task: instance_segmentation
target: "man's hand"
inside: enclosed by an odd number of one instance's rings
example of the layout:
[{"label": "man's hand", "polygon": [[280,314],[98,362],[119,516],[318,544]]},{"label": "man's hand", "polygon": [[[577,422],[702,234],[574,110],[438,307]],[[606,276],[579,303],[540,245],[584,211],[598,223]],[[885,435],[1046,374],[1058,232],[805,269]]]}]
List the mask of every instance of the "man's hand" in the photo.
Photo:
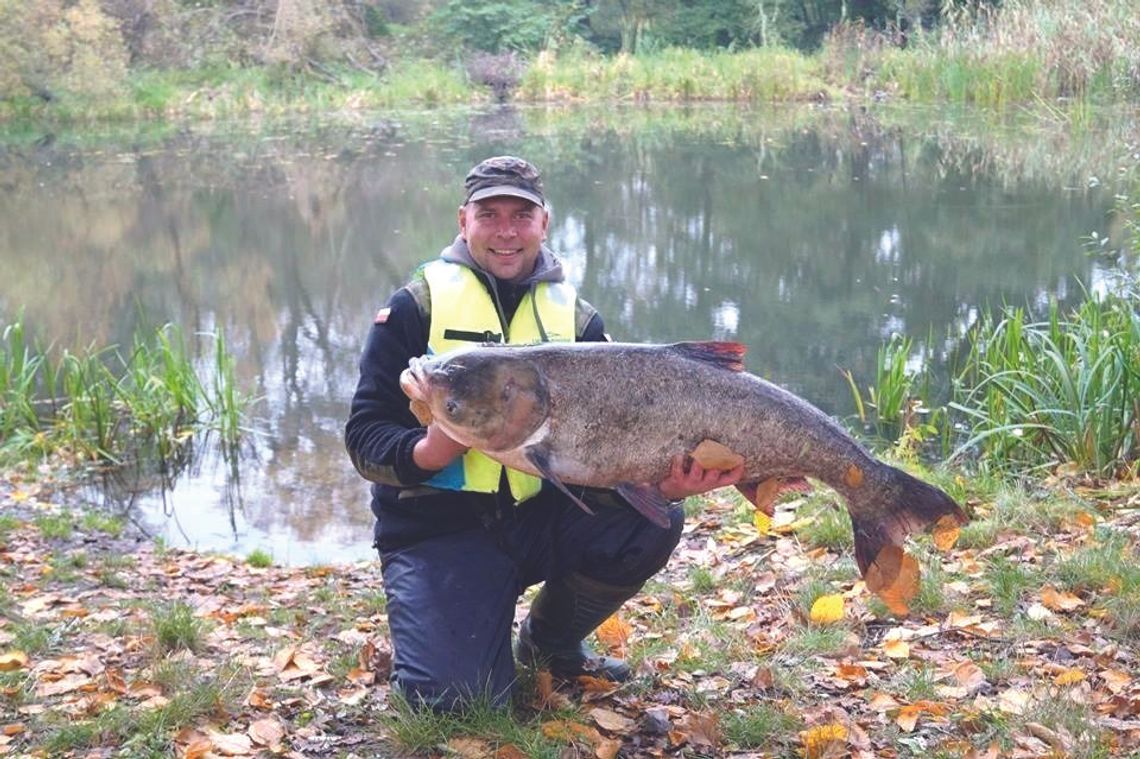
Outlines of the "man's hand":
[{"label": "man's hand", "polygon": [[676,500],[735,484],[740,481],[744,471],[743,463],[729,470],[705,469],[688,455],[678,454],[672,461],[670,473],[658,486],[663,496],[671,500]]},{"label": "man's hand", "polygon": [[468,447],[456,441],[450,437],[434,422],[427,426],[427,434],[417,442],[413,450],[413,459],[416,465],[422,469],[434,471],[442,469],[467,451]]}]

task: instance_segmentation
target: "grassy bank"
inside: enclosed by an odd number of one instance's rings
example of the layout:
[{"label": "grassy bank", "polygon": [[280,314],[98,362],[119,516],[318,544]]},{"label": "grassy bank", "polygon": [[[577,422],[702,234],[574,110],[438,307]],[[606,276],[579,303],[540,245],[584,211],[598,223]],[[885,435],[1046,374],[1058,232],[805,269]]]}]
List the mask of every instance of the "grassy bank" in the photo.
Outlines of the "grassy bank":
[{"label": "grassy bank", "polygon": [[[214,557],[134,541],[117,522],[56,507],[51,483],[0,478],[0,715],[0,755],[67,757],[98,755],[153,757],[214,755],[536,757],[641,755],[716,756],[749,751],[771,756],[1003,756],[1019,750],[1076,757],[1128,756],[1140,748],[1137,646],[1140,642],[1140,575],[1132,558],[1140,516],[1140,494],[1132,487],[1059,489],[1037,495],[947,473],[937,478],[970,505],[976,517],[947,556],[919,541],[925,576],[908,618],[893,618],[863,588],[851,557],[849,525],[830,493],[780,505],[771,533],[758,532],[748,505],[722,494],[691,504],[690,528],[669,565],[599,636],[598,646],[631,659],[636,677],[620,689],[592,682],[553,684],[525,672],[513,711],[477,709],[460,718],[410,713],[390,690],[386,610],[375,564],[294,569],[266,565],[265,557]],[[842,609],[838,616],[817,614],[820,598]]]}]

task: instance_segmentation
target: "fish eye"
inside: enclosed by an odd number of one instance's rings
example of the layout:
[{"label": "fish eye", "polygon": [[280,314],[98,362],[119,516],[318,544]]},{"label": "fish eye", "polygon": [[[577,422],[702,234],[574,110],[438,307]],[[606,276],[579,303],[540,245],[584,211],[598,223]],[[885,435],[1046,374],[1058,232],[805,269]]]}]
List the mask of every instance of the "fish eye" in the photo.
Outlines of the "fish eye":
[{"label": "fish eye", "polygon": [[448,399],[445,403],[445,410],[449,416],[454,416],[458,413],[459,407],[459,403],[453,399]]}]

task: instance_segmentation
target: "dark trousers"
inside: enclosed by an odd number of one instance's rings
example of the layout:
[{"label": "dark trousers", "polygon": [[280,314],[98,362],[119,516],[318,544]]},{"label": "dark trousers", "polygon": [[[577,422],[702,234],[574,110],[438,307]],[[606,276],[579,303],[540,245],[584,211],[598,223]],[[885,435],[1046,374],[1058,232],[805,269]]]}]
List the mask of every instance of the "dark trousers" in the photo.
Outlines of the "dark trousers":
[{"label": "dark trousers", "polygon": [[[623,503],[598,503],[591,517],[557,491],[545,490],[537,496],[498,515],[489,509],[482,525],[420,539],[402,546],[381,546],[382,571],[393,651],[393,682],[412,704],[426,704],[440,710],[453,710],[472,698],[487,697],[496,705],[506,704],[516,675],[510,640],[517,601],[525,587],[578,572],[598,582],[618,586],[639,586],[664,566],[680,538],[684,518],[680,506],[672,508],[670,529],[658,528]],[[471,494],[456,494],[458,499],[470,500]],[[478,496],[493,505],[494,496]]]}]

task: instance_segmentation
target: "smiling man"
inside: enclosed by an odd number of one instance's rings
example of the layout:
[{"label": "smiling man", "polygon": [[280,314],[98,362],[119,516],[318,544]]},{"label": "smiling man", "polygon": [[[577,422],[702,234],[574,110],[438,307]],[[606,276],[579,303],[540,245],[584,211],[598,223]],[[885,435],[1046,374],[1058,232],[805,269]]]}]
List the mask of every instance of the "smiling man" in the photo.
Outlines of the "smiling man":
[{"label": "smiling man", "polygon": [[520,157],[500,156],[482,161],[467,173],[455,240],[392,296],[376,316],[360,361],[360,376],[346,429],[346,445],[356,469],[372,483],[372,510],[376,517],[375,545],[380,554],[393,652],[392,684],[412,703],[443,711],[458,710],[478,698],[505,705],[516,677],[511,642],[516,603],[525,588],[543,582],[518,633],[518,654],[524,662],[548,667],[556,677],[570,678],[585,674],[622,681],[631,673],[624,661],[595,655],[584,639],[665,564],[680,537],[683,515],[678,499],[736,482],[741,472],[705,470],[694,462],[675,460],[672,474],[658,486],[665,497],[676,500],[667,529],[651,523],[611,491],[582,491],[579,496],[594,507],[595,515],[586,514],[570,499],[538,478],[508,468],[454,441],[433,422],[423,427],[412,414],[398,379],[412,358],[483,342],[601,341],[607,339],[601,317],[565,280],[559,258],[544,244],[550,219],[538,169]]}]

